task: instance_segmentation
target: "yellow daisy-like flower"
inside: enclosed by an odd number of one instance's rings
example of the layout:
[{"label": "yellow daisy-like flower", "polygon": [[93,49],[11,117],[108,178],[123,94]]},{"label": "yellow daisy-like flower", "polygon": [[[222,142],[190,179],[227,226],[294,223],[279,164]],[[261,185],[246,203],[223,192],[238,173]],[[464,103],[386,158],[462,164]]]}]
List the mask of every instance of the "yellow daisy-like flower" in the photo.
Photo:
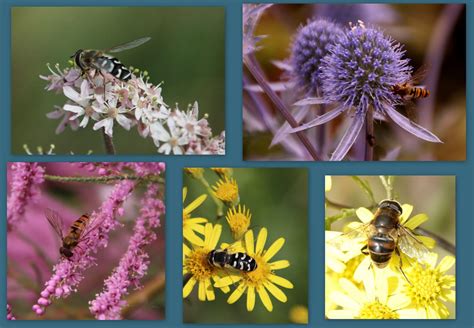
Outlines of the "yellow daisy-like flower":
[{"label": "yellow daisy-like flower", "polygon": [[278,286],[289,289],[293,289],[293,284],[288,280],[274,274],[274,271],[286,268],[290,266],[289,260],[281,260],[273,262],[269,262],[282,247],[285,242],[285,238],[279,238],[266,250],[264,250],[267,237],[267,228],[262,228],[259,233],[255,243],[253,230],[246,231],[243,239],[230,247],[244,252],[254,258],[257,264],[257,268],[253,271],[249,272],[241,272],[224,277],[215,284],[215,287],[221,287],[228,286],[232,284],[239,284],[234,291],[229,297],[227,303],[232,304],[239,300],[242,295],[247,291],[247,298],[246,303],[248,311],[253,311],[257,294],[267,310],[271,312],[274,308],[268,292],[272,295],[279,301],[283,303],[287,301],[287,296]]},{"label": "yellow daisy-like flower", "polygon": [[[207,196],[206,194],[202,194],[183,209],[183,237],[193,244],[200,245],[203,243],[202,239],[197,236],[195,232],[199,232],[202,236],[204,233],[204,225],[202,225],[208,221],[206,218],[199,217],[195,218],[191,218],[191,213],[197,208],[206,200]],[[187,194],[187,189],[185,186],[183,189],[183,207]]]},{"label": "yellow daisy-like flower", "polygon": [[332,186],[332,180],[331,176],[325,176],[325,190],[326,192],[331,190]]},{"label": "yellow daisy-like flower", "polygon": [[[219,269],[208,262],[208,254],[216,248],[222,231],[222,226],[217,224],[213,226],[211,223],[207,223],[204,228],[204,241],[202,242],[202,246],[193,245],[192,249],[185,244],[183,244],[183,276],[189,276],[189,279],[183,287],[183,298],[188,297],[197,283],[198,283],[198,299],[201,301],[213,301],[215,298],[214,290],[211,279],[215,282],[219,280]],[[226,286],[222,287],[218,287],[225,293],[229,292],[230,288]]]},{"label": "yellow daisy-like flower", "polygon": [[228,223],[233,236],[234,240],[239,240],[248,229],[250,225],[251,219],[251,214],[249,209],[246,209],[245,205],[242,207],[239,203],[238,207],[236,206],[228,210],[226,217]]},{"label": "yellow daisy-like flower", "polygon": [[200,179],[202,178],[204,173],[204,169],[202,168],[184,168],[184,172],[191,176],[192,177],[196,179]]},{"label": "yellow daisy-like flower", "polygon": [[342,290],[332,292],[329,296],[330,300],[337,305],[337,309],[327,311],[326,316],[330,319],[410,319],[422,318],[417,316],[417,312],[409,308],[411,301],[407,296],[396,292],[402,282],[398,276],[391,275],[387,280],[382,274],[378,278],[372,281],[373,283],[364,284],[364,289],[362,290],[351,281],[343,277],[339,281]]},{"label": "yellow daisy-like flower", "polygon": [[232,178],[230,180],[227,176],[223,179],[221,178],[212,188],[214,191],[216,197],[220,200],[231,206],[238,204],[239,200],[239,191],[238,186],[236,180]]},{"label": "yellow daisy-like flower", "polygon": [[290,309],[289,318],[291,322],[299,324],[307,324],[308,322],[308,309],[306,306],[300,305],[295,305]]},{"label": "yellow daisy-like flower", "polygon": [[231,168],[211,168],[211,170],[215,172],[220,178],[229,177],[230,179],[233,175],[233,169]]},{"label": "yellow daisy-like flower", "polygon": [[455,276],[445,274],[452,268],[455,263],[455,258],[452,256],[446,256],[436,265],[438,258],[438,254],[431,253],[426,265],[415,263],[405,271],[410,283],[404,283],[403,293],[412,300],[412,304],[417,310],[420,316],[425,316],[426,319],[443,319],[448,317],[450,313],[443,302],[450,302],[455,303],[456,297],[455,290],[451,289],[455,286]]}]

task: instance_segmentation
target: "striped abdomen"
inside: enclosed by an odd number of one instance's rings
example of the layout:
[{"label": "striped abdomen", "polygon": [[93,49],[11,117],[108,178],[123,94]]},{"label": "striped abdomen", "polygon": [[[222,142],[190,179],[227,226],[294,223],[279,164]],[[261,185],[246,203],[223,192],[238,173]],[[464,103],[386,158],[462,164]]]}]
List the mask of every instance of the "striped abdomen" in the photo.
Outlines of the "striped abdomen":
[{"label": "striped abdomen", "polygon": [[257,264],[255,260],[255,259],[244,253],[240,252],[232,254],[229,255],[228,263],[226,263],[235,269],[242,271],[248,272],[253,271],[257,268]]},{"label": "striped abdomen", "polygon": [[371,258],[373,262],[378,268],[382,268],[386,267],[389,262],[396,247],[395,241],[387,234],[378,233],[371,236],[368,240],[368,248]]},{"label": "striped abdomen", "polygon": [[94,65],[95,67],[112,75],[116,78],[123,81],[128,81],[131,77],[131,73],[128,68],[127,68],[116,58],[103,55],[96,57]]}]

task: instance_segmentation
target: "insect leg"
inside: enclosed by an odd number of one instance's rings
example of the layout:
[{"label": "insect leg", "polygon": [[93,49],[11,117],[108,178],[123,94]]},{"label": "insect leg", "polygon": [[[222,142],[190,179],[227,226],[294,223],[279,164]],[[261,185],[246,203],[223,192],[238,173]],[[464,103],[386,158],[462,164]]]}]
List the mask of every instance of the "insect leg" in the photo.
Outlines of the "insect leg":
[{"label": "insect leg", "polygon": [[369,245],[365,245],[365,246],[361,248],[361,253],[364,255],[369,255],[368,246]]},{"label": "insect leg", "polygon": [[395,251],[398,256],[400,261],[399,265],[399,269],[403,275],[404,277],[411,286],[412,284],[408,278],[403,270],[402,265],[403,267],[402,258],[401,251],[400,253],[398,246],[397,248],[396,246]]}]

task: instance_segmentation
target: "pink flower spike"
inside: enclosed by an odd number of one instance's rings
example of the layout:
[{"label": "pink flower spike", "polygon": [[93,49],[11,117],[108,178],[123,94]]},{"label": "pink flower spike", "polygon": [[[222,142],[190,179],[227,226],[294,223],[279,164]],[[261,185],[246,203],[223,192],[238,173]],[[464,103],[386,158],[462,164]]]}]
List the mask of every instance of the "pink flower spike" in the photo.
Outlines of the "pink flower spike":
[{"label": "pink flower spike", "polygon": [[[70,259],[62,258],[59,261],[53,268],[53,275],[45,284],[45,290],[50,293],[49,298],[40,297],[37,302],[37,306],[32,307],[36,314],[40,315],[44,313],[46,306],[50,305],[54,298],[66,298],[73,292],[77,291],[77,287],[84,277],[84,273],[87,269],[96,264],[96,259],[94,255],[99,249],[107,246],[109,232],[121,224],[116,219],[117,213],[132,193],[135,186],[135,181],[125,180],[116,184],[109,196],[100,207],[98,211],[92,213],[90,222],[83,234],[87,234],[87,238],[81,241],[78,246],[74,249],[74,254]],[[58,288],[63,291],[58,293]]]},{"label": "pink flower spike", "polygon": [[99,320],[117,320],[121,319],[121,310],[127,303],[122,298],[128,294],[128,289],[130,286],[139,287],[141,278],[146,274],[149,263],[148,254],[143,250],[146,246],[156,239],[156,235],[152,230],[160,225],[160,216],[164,214],[165,208],[163,202],[158,198],[159,194],[159,188],[157,184],[150,184],[141,202],[141,207],[140,214],[136,221],[133,234],[126,252],[122,257],[118,265],[113,271],[111,275],[105,280],[104,289],[95,299],[89,302],[91,313]]},{"label": "pink flower spike", "polygon": [[11,188],[7,198],[7,219],[8,229],[10,230],[16,226],[23,218],[26,206],[31,202],[35,203],[38,199],[40,191],[38,186],[44,182],[44,168],[36,163],[22,162],[16,162],[11,164],[10,167],[11,183],[10,181]]},{"label": "pink flower spike", "polygon": [[8,303],[7,305],[7,320],[16,320],[16,319],[12,313],[12,310],[10,305]]}]

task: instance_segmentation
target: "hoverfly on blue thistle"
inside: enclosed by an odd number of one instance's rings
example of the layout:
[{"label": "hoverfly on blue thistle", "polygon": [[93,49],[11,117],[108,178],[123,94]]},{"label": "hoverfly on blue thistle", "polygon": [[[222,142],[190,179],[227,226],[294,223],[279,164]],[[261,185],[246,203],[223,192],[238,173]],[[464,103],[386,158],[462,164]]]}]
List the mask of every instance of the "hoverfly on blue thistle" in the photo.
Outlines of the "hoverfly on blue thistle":
[{"label": "hoverfly on blue thistle", "polygon": [[253,271],[257,268],[257,264],[254,258],[245,253],[241,252],[234,253],[230,253],[226,250],[222,250],[216,249],[209,252],[208,257],[208,263],[213,266],[218,267],[225,268],[232,268],[241,271],[245,272],[249,272]]},{"label": "hoverfly on blue thistle", "polygon": [[85,50],[81,49],[77,50],[74,55],[70,56],[74,59],[75,63],[82,71],[84,73],[91,69],[95,69],[101,72],[109,73],[118,79],[125,82],[131,79],[132,72],[127,68],[116,58],[107,54],[107,52],[112,53],[117,53],[126,50],[135,48],[147,42],[152,38],[149,37],[144,37],[104,50],[99,50],[89,49]]}]

